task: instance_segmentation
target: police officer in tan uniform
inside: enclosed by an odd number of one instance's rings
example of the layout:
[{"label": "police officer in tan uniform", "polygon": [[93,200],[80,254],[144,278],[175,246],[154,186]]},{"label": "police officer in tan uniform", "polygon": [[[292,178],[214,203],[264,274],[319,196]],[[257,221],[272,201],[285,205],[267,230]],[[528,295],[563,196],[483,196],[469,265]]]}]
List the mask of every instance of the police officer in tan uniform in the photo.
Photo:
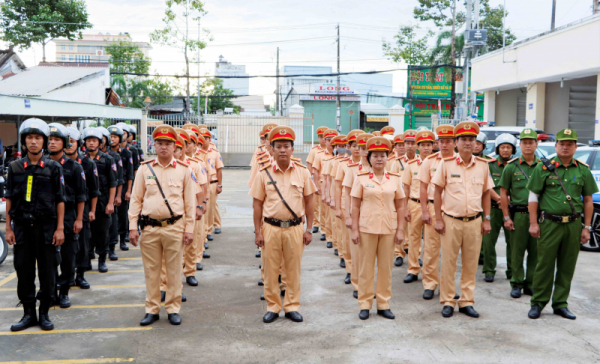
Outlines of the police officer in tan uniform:
[{"label": "police officer in tan uniform", "polygon": [[320,240],[323,241],[328,240],[327,247],[331,248],[333,247],[332,238],[332,232],[330,229],[330,221],[329,207],[326,201],[324,192],[326,187],[325,179],[323,173],[325,170],[326,164],[328,160],[332,159],[333,155],[333,148],[330,143],[331,139],[339,134],[338,132],[332,129],[327,129],[323,134],[326,147],[322,153],[317,153],[313,165],[313,174],[315,177],[315,181],[320,181],[317,185],[318,191],[316,193],[320,195],[321,205],[320,209],[321,219],[320,223],[322,235]]},{"label": "police officer in tan uniform", "polygon": [[[146,314],[140,323],[144,327],[159,319],[160,306],[160,275],[163,253],[165,257],[167,272],[167,285],[165,306],[170,323],[174,325],[182,324],[179,313],[182,296],[182,285],[181,280],[183,260],[183,246],[192,243],[197,205],[196,200],[196,189],[190,168],[184,163],[173,158],[177,133],[171,126],[161,125],[155,129],[152,136],[155,143],[157,158],[145,162],[138,170],[135,180],[128,213],[130,225],[130,241],[134,246],[138,246],[138,238],[141,250],[146,283]],[[141,240],[137,228],[140,214],[143,227]]]},{"label": "police officer in tan uniform", "polygon": [[[276,320],[282,307],[278,284],[281,260],[285,260],[285,267],[287,274],[287,289],[283,304],[285,316],[295,322],[302,322],[303,318],[298,311],[300,304],[300,282],[302,254],[305,246],[312,242],[313,204],[312,194],[317,190],[305,166],[291,160],[295,135],[292,128],[285,126],[277,126],[270,132],[269,139],[274,149],[274,164],[264,166],[254,182],[249,194],[253,197],[255,237],[255,244],[264,248],[263,252],[265,273],[265,284],[264,288],[268,311],[262,319],[266,324]],[[302,217],[306,214],[306,227],[304,227]]]},{"label": "police officer in tan uniform", "polygon": [[[405,152],[404,137],[404,132],[395,136],[393,140],[394,144],[394,153],[395,157],[391,159],[388,158],[388,163],[386,169],[391,172],[398,173],[402,179],[402,177],[404,172],[408,165],[408,159]],[[398,267],[403,265],[404,259],[406,256],[408,248],[408,239],[405,237],[403,245],[394,245],[395,253],[395,258],[394,265]],[[408,222],[404,219],[403,228],[405,234],[408,234]]]},{"label": "police officer in tan uniform", "polygon": [[[313,164],[318,153],[323,153],[326,149],[326,144],[323,135],[325,131],[329,127],[322,126],[317,128],[316,132],[318,137],[318,145],[311,148],[306,161],[309,171],[313,177],[313,180],[318,186],[319,182],[314,177],[314,173]],[[320,196],[315,192],[314,197],[315,199],[313,229],[312,233],[317,233],[321,224],[320,208],[321,204]]]},{"label": "police officer in tan uniform", "polygon": [[[457,301],[455,286],[455,279],[458,255],[461,251],[462,273],[460,283],[462,295],[458,301],[459,311],[471,317],[480,317],[473,306],[474,300],[475,279],[482,236],[490,232],[490,191],[494,186],[490,175],[487,161],[472,154],[479,127],[475,122],[466,121],[454,126],[454,134],[457,139],[456,146],[458,150],[457,155],[443,159],[431,182],[435,185],[434,204],[435,216],[444,216],[435,220],[435,229],[441,236],[442,261],[440,283],[440,301],[443,306],[442,317],[452,317]],[[483,213],[484,219],[480,219]]]}]

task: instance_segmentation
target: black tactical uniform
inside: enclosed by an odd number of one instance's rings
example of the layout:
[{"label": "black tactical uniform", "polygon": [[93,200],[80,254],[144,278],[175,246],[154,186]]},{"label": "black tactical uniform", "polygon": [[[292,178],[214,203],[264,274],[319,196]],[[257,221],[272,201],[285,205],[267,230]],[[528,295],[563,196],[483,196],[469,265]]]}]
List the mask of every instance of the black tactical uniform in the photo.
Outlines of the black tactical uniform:
[{"label": "black tactical uniform", "polygon": [[[122,202],[118,209],[118,238],[120,241],[121,250],[128,250],[125,242],[125,238],[128,231],[127,229],[128,221],[128,211],[129,201],[124,200],[128,187],[128,181],[132,181],[131,185],[133,186],[134,173],[133,164],[133,159],[131,151],[126,148],[119,147],[120,154],[123,165],[123,179],[124,181],[121,198]],[[118,242],[114,241],[114,245]]]},{"label": "black tactical uniform", "polygon": [[[110,225],[108,239],[109,252],[109,256],[110,260],[117,260],[118,258],[115,253],[115,246],[118,242],[119,238],[118,231],[118,224],[119,210],[122,205],[122,201],[120,206],[114,206],[114,213],[110,217]],[[124,173],[123,162],[119,153],[112,150],[109,143],[107,147],[106,151],[113,159],[116,163],[117,167],[117,187],[123,186],[125,182],[124,177]],[[119,193],[117,188],[116,193]]]}]

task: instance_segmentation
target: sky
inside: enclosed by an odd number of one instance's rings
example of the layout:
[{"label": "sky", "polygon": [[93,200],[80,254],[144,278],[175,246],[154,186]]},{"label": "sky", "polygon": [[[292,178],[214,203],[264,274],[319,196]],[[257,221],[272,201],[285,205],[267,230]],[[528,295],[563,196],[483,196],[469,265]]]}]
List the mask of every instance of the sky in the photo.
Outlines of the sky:
[{"label": "sky", "polygon": [[[400,26],[419,25],[418,34],[423,35],[430,30],[440,32],[432,22],[421,22],[413,18],[413,10],[418,0],[371,1],[357,0],[224,0],[218,1],[206,0],[205,7],[207,14],[201,19],[201,29],[209,30],[212,40],[200,53],[200,75],[214,75],[214,65],[220,55],[234,64],[246,65],[246,72],[251,75],[274,75],[276,68],[276,51],[280,47],[280,65],[304,65],[336,67],[336,24],[340,23],[341,55],[341,72],[399,69],[406,65],[393,63],[385,58],[382,51],[382,40],[392,41]],[[150,31],[163,28],[162,20],[166,6],[164,0],[86,0],[92,28],[83,32],[88,34],[128,32],[135,41],[148,41]],[[505,3],[508,14],[505,25],[521,40],[550,29],[552,0],[489,0],[492,7]],[[183,74],[185,67],[184,55],[177,48],[153,45],[150,54],[152,61],[151,70],[159,74]],[[592,0],[557,0],[556,27],[561,26],[591,15]],[[274,92],[277,81],[273,78],[250,79],[250,94],[265,96],[265,103],[274,103]],[[28,67],[38,64],[43,56],[41,46],[36,46],[18,53]],[[393,92],[406,92],[406,71],[395,71],[394,76]],[[51,42],[46,49],[48,61],[55,61],[55,47]],[[195,22],[189,26],[191,34],[197,35],[199,25]],[[197,76],[198,68],[194,64],[191,73]],[[6,48],[6,44],[0,43],[0,48]],[[179,26],[185,27],[183,20]],[[201,38],[208,39],[205,33]]]}]

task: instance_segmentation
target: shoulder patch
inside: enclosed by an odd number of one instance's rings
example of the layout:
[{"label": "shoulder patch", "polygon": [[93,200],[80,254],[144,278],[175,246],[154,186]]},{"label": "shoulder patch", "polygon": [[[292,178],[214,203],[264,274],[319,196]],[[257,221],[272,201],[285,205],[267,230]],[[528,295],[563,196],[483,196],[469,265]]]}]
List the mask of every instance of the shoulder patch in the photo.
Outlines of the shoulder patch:
[{"label": "shoulder patch", "polygon": [[427,157],[426,159],[429,159],[437,157],[439,154],[439,152],[435,153]]},{"label": "shoulder patch", "polygon": [[293,157],[291,157],[291,160],[295,162],[300,162],[301,160],[301,158]]},{"label": "shoulder patch", "polygon": [[519,160],[519,157],[516,157],[512,159],[507,162],[507,165],[509,163],[513,163],[514,161]]},{"label": "shoulder patch", "polygon": [[149,163],[154,161],[156,159],[149,159],[151,160],[143,161],[139,164],[143,164],[141,165]]},{"label": "shoulder patch", "polygon": [[577,160],[578,164],[584,165],[585,166],[589,168],[589,165],[581,161]]},{"label": "shoulder patch", "polygon": [[496,162],[498,160],[495,158],[487,159],[480,157],[476,156],[475,158],[478,160],[488,163]]},{"label": "shoulder patch", "polygon": [[450,161],[456,159],[457,157],[455,154],[454,156],[443,158],[444,161]]},{"label": "shoulder patch", "polygon": [[361,171],[363,172],[359,172],[357,175],[357,176],[368,175],[371,173],[367,171]]},{"label": "shoulder patch", "polygon": [[305,168],[307,168],[306,166],[300,163],[300,161],[296,161],[294,160],[295,165]]},{"label": "shoulder patch", "polygon": [[350,167],[355,167],[359,165],[359,163],[355,163],[351,161],[347,164],[349,168]]},{"label": "shoulder patch", "polygon": [[416,158],[414,159],[413,159],[409,161],[408,160],[408,164],[411,164],[418,161],[418,159]]},{"label": "shoulder patch", "polygon": [[176,160],[176,162],[183,165],[187,167],[189,167],[189,164],[185,162],[180,160]]},{"label": "shoulder patch", "polygon": [[320,149],[316,152],[319,153],[324,153],[324,150],[322,149]]},{"label": "shoulder patch", "polygon": [[393,176],[400,177],[400,174],[396,172],[387,172],[388,174]]},{"label": "shoulder patch", "polygon": [[271,165],[272,164],[268,163],[267,164],[261,167],[260,166],[260,171],[262,171],[270,167]]}]

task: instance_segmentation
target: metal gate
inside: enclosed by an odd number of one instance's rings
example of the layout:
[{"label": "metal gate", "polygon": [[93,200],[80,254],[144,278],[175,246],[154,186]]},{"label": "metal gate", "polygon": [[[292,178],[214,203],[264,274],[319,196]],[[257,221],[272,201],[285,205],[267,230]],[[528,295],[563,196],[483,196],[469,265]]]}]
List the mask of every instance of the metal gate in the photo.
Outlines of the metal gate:
[{"label": "metal gate", "polygon": [[517,98],[517,109],[516,116],[517,126],[525,127],[526,125],[526,96],[521,96]]},{"label": "metal gate", "polygon": [[595,127],[594,123],[596,108],[596,98],[597,90],[595,86],[570,86],[569,103],[569,127],[577,132],[578,136],[578,141],[582,143],[588,144],[589,140],[594,139]]}]

